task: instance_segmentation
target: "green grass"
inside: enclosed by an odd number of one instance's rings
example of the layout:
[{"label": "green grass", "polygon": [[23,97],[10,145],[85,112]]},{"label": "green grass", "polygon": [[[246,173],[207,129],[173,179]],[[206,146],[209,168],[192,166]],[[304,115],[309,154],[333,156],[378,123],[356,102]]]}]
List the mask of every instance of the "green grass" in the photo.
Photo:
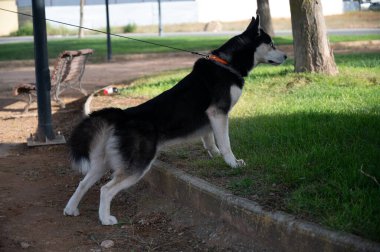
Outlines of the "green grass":
[{"label": "green grass", "polygon": [[[326,226],[356,234],[380,242],[380,186],[371,178],[363,174],[360,170],[380,180],[380,53],[366,54],[339,55],[335,57],[341,73],[337,76],[326,76],[318,74],[295,74],[290,60],[286,65],[277,67],[259,66],[247,77],[242,97],[231,113],[230,134],[232,148],[236,156],[245,160],[248,165],[242,169],[232,170],[224,164],[221,158],[212,159],[189,157],[184,157],[184,151],[175,150],[168,156],[187,166],[193,167],[196,174],[217,181],[221,179],[221,183],[236,194],[248,196],[254,195],[265,200],[278,194],[281,199],[282,209],[300,216],[306,216]],[[142,79],[129,88],[122,90],[123,95],[134,96],[152,97],[171,87],[187,73],[183,71],[174,74]],[[175,153],[181,153],[179,158]]]},{"label": "green grass", "polygon": [[237,179],[230,181],[228,186],[226,187],[233,192],[238,195],[248,195],[253,193],[253,186],[254,180],[250,177],[246,177],[242,179]]},{"label": "green grass", "polygon": [[342,35],[344,36],[338,35],[333,35],[329,36],[329,41],[333,43],[340,42],[360,41],[374,40],[378,40],[380,39],[380,35],[378,34],[369,34],[367,35]]},{"label": "green grass", "polygon": [[[105,38],[85,38],[83,39],[61,39],[48,41],[48,54],[51,59],[56,58],[59,53],[65,50],[74,50],[86,48],[91,48],[95,50],[94,54],[90,59],[93,61],[101,61],[105,59],[107,51]],[[166,37],[160,38],[156,37],[152,38],[139,38],[150,42],[162,44],[187,50],[204,51],[210,51],[210,50],[218,47],[225,42],[228,37],[224,36],[196,36],[192,37]],[[147,53],[173,52],[175,50],[169,48],[159,47],[139,42],[121,38],[112,38],[112,51],[113,55],[121,55]],[[30,42],[22,43],[2,44],[0,47],[0,61],[13,60],[29,60],[34,58],[34,45]],[[358,36],[332,36],[330,40],[333,42],[352,41],[373,40],[380,39],[380,35],[362,35]],[[276,44],[281,45],[292,44],[292,39],[289,35],[288,37],[278,37],[274,38]]]},{"label": "green grass", "polygon": [[[106,44],[106,40],[102,38],[86,38],[80,40],[76,39],[52,40],[48,42],[48,53],[50,58],[54,58],[61,52],[65,50],[73,50],[85,48],[91,48],[95,50],[94,55],[90,58],[93,60],[105,60],[107,51]],[[169,38],[140,38],[150,42],[162,44],[188,50],[208,50],[219,46],[226,41],[227,37],[171,37]],[[168,48],[155,46],[131,40],[119,38],[112,38],[112,51],[113,55],[139,54],[142,53],[152,53],[173,52],[173,50]],[[34,55],[33,43],[15,43],[13,44],[9,44],[1,45],[0,50],[0,60],[22,60],[33,59]]]},{"label": "green grass", "polygon": [[[77,34],[77,31],[73,30],[71,30],[63,26],[61,26],[55,27],[48,23],[46,23],[46,31],[48,35],[72,35]],[[33,23],[30,21],[25,23],[16,31],[11,33],[10,36],[33,36]]]}]

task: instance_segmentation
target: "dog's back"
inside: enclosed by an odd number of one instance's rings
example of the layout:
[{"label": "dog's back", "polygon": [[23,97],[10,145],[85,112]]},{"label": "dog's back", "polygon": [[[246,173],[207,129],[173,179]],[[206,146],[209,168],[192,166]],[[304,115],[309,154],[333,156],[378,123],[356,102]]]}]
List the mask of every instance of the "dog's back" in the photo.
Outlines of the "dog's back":
[{"label": "dog's back", "polygon": [[193,71],[176,85],[158,96],[138,106],[124,110],[113,108],[109,108],[94,112],[87,118],[82,121],[74,130],[71,137],[70,144],[71,156],[75,167],[79,168],[80,171],[86,171],[87,163],[84,161],[89,161],[92,150],[97,146],[105,143],[104,138],[110,138],[112,135],[118,138],[118,145],[126,138],[130,139],[130,133],[135,130],[132,124],[140,124],[139,129],[147,134],[147,131],[151,131],[149,134],[154,142],[163,145],[168,141],[178,138],[183,138],[206,125],[209,123],[208,118],[205,111],[213,104],[227,113],[231,106],[231,102],[229,90],[232,85],[237,85],[241,88],[244,80],[235,74],[205,59],[200,59],[195,63]]}]

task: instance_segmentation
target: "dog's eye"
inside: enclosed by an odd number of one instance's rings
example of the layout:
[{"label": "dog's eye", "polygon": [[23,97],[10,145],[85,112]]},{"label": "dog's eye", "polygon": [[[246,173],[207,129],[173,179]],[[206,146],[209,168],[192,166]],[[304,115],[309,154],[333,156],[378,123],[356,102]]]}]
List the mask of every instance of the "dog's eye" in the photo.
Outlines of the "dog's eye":
[{"label": "dog's eye", "polygon": [[275,47],[272,41],[269,45],[271,47],[274,49],[275,49]]}]

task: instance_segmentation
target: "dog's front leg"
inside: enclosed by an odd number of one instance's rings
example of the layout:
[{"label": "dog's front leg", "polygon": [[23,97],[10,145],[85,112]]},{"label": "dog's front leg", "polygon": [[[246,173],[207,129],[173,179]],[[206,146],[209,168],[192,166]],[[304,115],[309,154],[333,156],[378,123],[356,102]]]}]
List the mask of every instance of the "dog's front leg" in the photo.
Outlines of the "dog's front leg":
[{"label": "dog's front leg", "polygon": [[214,109],[206,111],[207,112],[213,132],[215,136],[216,142],[223,157],[223,158],[228,165],[234,168],[245,166],[245,162],[242,160],[237,160],[232,152],[230,144],[228,124],[228,115],[222,112]]},{"label": "dog's front leg", "polygon": [[214,156],[218,156],[221,155],[221,154],[218,148],[215,143],[215,140],[213,132],[212,131],[208,133],[201,138],[203,143],[204,148],[206,149],[210,157],[213,158]]}]

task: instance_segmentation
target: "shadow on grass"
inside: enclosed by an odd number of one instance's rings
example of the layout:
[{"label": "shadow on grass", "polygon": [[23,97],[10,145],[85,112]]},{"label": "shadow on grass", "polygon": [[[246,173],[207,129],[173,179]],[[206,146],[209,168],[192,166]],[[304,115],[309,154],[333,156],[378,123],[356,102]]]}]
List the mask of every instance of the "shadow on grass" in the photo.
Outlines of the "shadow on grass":
[{"label": "shadow on grass", "polygon": [[242,170],[246,177],[260,178],[269,187],[274,183],[278,185],[283,184],[290,189],[285,201],[288,209],[294,213],[304,216],[313,216],[320,222],[331,227],[350,232],[375,240],[379,242],[380,225],[380,186],[370,175],[380,180],[380,133],[379,129],[380,121],[380,116],[375,113],[338,114],[330,113],[303,112],[286,115],[279,114],[270,116],[265,115],[242,119],[236,118],[231,121],[231,136],[232,148],[238,158],[243,158],[249,165]]}]

